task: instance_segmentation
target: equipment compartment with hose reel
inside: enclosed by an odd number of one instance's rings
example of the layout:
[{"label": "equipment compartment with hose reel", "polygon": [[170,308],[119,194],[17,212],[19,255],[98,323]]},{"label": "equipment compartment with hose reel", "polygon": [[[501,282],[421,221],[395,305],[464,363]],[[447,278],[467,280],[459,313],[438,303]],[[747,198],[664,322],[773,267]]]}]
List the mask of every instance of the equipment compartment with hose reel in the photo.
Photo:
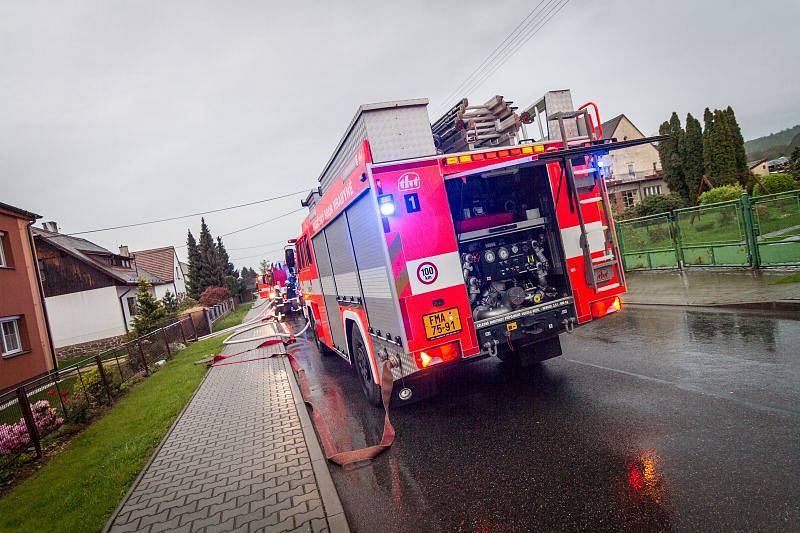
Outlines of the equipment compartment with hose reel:
[{"label": "equipment compartment with hose reel", "polygon": [[479,343],[486,352],[506,360],[525,354],[531,359],[541,360],[561,354],[560,345],[555,347],[549,337],[556,337],[559,332],[570,329],[574,319],[574,310],[560,241],[554,236],[558,234],[547,176],[541,166],[498,172],[490,172],[447,182],[448,197],[456,228],[463,275],[469,297]]}]

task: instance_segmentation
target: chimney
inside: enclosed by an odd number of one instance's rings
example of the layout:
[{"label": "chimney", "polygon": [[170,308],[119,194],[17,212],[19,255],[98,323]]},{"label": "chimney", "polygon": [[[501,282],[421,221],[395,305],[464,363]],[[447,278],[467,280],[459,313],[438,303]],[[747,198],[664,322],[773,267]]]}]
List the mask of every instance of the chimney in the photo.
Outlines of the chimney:
[{"label": "chimney", "polygon": [[126,245],[120,245],[119,248],[119,255],[126,257],[129,257],[129,247]]},{"label": "chimney", "polygon": [[57,223],[54,221],[48,221],[43,223],[42,225],[45,230],[51,232],[56,233],[60,232]]}]

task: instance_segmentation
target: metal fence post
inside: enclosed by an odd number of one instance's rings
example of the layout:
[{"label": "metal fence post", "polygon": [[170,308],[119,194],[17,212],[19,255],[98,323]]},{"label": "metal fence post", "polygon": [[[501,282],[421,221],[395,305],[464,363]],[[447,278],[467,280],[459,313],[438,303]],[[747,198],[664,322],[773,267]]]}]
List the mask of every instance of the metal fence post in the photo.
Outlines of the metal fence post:
[{"label": "metal fence post", "polygon": [[169,358],[171,358],[171,351],[169,347],[169,338],[167,332],[167,327],[166,327],[162,329],[168,359]]},{"label": "metal fence post", "polygon": [[749,195],[746,192],[741,195],[741,202],[740,206],[743,211],[743,217],[745,224],[745,228],[748,246],[750,250],[750,257],[751,267],[755,269],[760,269],[760,256],[758,248],[758,238],[755,225],[753,220],[751,204]]},{"label": "metal fence post", "polygon": [[189,319],[192,329],[193,337],[194,337],[193,341],[195,342],[198,340],[198,336],[196,327],[194,323],[193,314],[194,313],[189,313]]},{"label": "metal fence post", "polygon": [[19,403],[30,439],[34,445],[38,458],[42,458],[42,452],[40,436],[31,408],[24,385],[16,390]]},{"label": "metal fence post", "polygon": [[667,213],[667,219],[673,243],[678,269],[683,271],[684,263],[684,259],[681,244],[679,227],[677,223],[677,217],[673,209]]},{"label": "metal fence post", "polygon": [[183,341],[184,346],[187,346],[188,344],[185,332],[184,331],[183,324],[183,320],[179,320],[178,324],[181,334]]},{"label": "metal fence post", "polygon": [[149,371],[147,363],[141,343],[141,341],[137,336],[137,344],[142,361],[143,367],[145,374],[145,376],[150,376]]},{"label": "metal fence post", "polygon": [[106,392],[108,400],[108,405],[112,405],[113,401],[111,391],[102,361],[99,354],[95,356],[95,359],[105,392]]}]

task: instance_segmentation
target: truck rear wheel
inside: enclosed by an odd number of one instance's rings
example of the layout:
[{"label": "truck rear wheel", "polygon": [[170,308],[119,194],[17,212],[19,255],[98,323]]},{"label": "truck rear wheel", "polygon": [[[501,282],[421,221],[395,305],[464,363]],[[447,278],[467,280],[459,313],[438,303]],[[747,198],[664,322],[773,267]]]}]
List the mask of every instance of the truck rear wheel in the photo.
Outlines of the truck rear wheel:
[{"label": "truck rear wheel", "polygon": [[365,343],[357,327],[353,327],[352,338],[352,348],[353,362],[366,399],[372,406],[380,406],[382,401],[380,386],[374,382],[370,363],[368,351]]}]

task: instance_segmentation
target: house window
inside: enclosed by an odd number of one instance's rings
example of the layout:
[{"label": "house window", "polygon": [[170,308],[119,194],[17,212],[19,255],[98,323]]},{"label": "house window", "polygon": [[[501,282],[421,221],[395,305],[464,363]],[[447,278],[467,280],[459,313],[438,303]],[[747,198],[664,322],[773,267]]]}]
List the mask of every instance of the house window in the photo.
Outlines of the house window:
[{"label": "house window", "polygon": [[629,190],[622,192],[622,196],[624,205],[626,208],[630,208],[634,206],[634,198],[633,191]]},{"label": "house window", "polygon": [[660,185],[656,185],[654,186],[650,186],[644,187],[643,191],[645,197],[662,194],[661,193],[661,189]]},{"label": "house window", "polygon": [[632,176],[636,175],[635,174],[635,167],[634,163],[628,163],[627,166],[628,174]]},{"label": "house window", "polygon": [[9,356],[22,352],[22,345],[20,337],[19,322],[20,317],[17,317],[0,318],[0,337],[2,337],[2,356]]},{"label": "house window", "polygon": [[7,267],[8,265],[6,261],[4,249],[5,232],[0,231],[0,267]]},{"label": "house window", "polygon": [[127,302],[129,313],[133,317],[136,313],[136,298],[134,297],[128,297],[126,300]]}]

